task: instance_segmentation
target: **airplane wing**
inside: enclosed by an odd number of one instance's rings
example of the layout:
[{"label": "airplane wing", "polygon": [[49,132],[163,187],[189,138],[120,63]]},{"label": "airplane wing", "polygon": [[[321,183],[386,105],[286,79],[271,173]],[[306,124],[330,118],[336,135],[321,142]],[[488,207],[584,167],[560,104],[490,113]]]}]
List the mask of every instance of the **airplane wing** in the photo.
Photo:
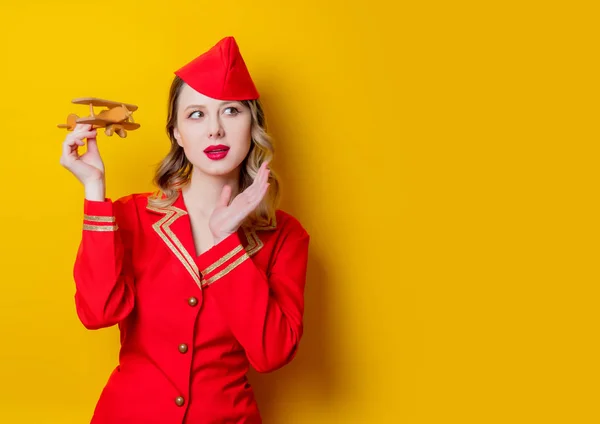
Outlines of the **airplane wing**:
[{"label": "airplane wing", "polygon": [[121,123],[115,124],[118,125],[122,127],[126,130],[134,130],[140,127],[140,123],[123,122]]},{"label": "airplane wing", "polygon": [[85,124],[100,125],[106,125],[113,124],[116,122],[98,118],[84,117],[76,120],[77,123]]},{"label": "airplane wing", "polygon": [[85,104],[87,105],[92,104],[93,106],[106,107],[110,109],[115,107],[119,107],[123,105],[130,111],[134,111],[138,109],[138,106],[131,104],[124,103],[103,99],[92,97],[85,97],[81,98],[72,99],[72,103],[77,104]]}]

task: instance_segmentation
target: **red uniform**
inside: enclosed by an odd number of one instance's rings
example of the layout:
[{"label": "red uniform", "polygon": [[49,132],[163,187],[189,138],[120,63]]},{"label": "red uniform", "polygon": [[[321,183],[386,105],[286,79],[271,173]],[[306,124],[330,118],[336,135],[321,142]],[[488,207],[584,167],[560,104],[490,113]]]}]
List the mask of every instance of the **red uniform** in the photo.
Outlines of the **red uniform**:
[{"label": "red uniform", "polygon": [[92,424],[261,423],[260,415],[246,375],[250,364],[260,373],[275,370],[294,358],[301,337],[309,235],[296,218],[280,210],[271,226],[253,229],[244,227],[201,255],[196,255],[189,219],[182,194],[171,207],[155,208],[148,206],[148,194],[127,196],[117,201],[98,202],[85,200],[83,233],[74,268],[76,288],[75,298],[77,314],[86,328],[97,329],[119,324],[121,338],[119,364],[112,373],[98,401],[92,420]]}]

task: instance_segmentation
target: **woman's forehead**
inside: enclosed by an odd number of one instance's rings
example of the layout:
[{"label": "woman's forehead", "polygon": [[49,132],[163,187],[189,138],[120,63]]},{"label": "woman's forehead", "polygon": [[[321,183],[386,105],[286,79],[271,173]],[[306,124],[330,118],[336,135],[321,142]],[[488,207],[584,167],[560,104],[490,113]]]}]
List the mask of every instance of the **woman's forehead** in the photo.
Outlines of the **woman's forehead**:
[{"label": "woman's forehead", "polygon": [[192,103],[207,104],[213,103],[220,102],[219,100],[209,97],[195,90],[187,84],[183,84],[180,94],[180,104],[184,105]]}]

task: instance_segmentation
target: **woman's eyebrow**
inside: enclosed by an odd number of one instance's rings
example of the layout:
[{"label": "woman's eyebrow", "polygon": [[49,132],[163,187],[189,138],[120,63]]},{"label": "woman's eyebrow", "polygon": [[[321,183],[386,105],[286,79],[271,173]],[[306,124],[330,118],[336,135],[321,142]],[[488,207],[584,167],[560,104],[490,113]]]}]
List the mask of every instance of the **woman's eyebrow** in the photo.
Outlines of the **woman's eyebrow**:
[{"label": "woman's eyebrow", "polygon": [[192,108],[203,108],[206,106],[202,105],[198,105],[192,104],[194,105],[189,105],[183,110],[186,110]]}]

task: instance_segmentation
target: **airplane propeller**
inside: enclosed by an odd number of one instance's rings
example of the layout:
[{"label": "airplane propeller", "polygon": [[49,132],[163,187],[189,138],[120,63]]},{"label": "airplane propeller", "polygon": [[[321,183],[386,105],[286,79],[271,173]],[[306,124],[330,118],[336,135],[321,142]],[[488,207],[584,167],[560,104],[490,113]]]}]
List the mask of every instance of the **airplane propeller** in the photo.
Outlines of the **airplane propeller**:
[{"label": "airplane propeller", "polygon": [[135,123],[135,122],[132,115],[133,115],[133,112],[128,110],[126,106],[124,105],[122,105],[122,107],[125,111],[127,117],[126,119],[133,123]]}]

